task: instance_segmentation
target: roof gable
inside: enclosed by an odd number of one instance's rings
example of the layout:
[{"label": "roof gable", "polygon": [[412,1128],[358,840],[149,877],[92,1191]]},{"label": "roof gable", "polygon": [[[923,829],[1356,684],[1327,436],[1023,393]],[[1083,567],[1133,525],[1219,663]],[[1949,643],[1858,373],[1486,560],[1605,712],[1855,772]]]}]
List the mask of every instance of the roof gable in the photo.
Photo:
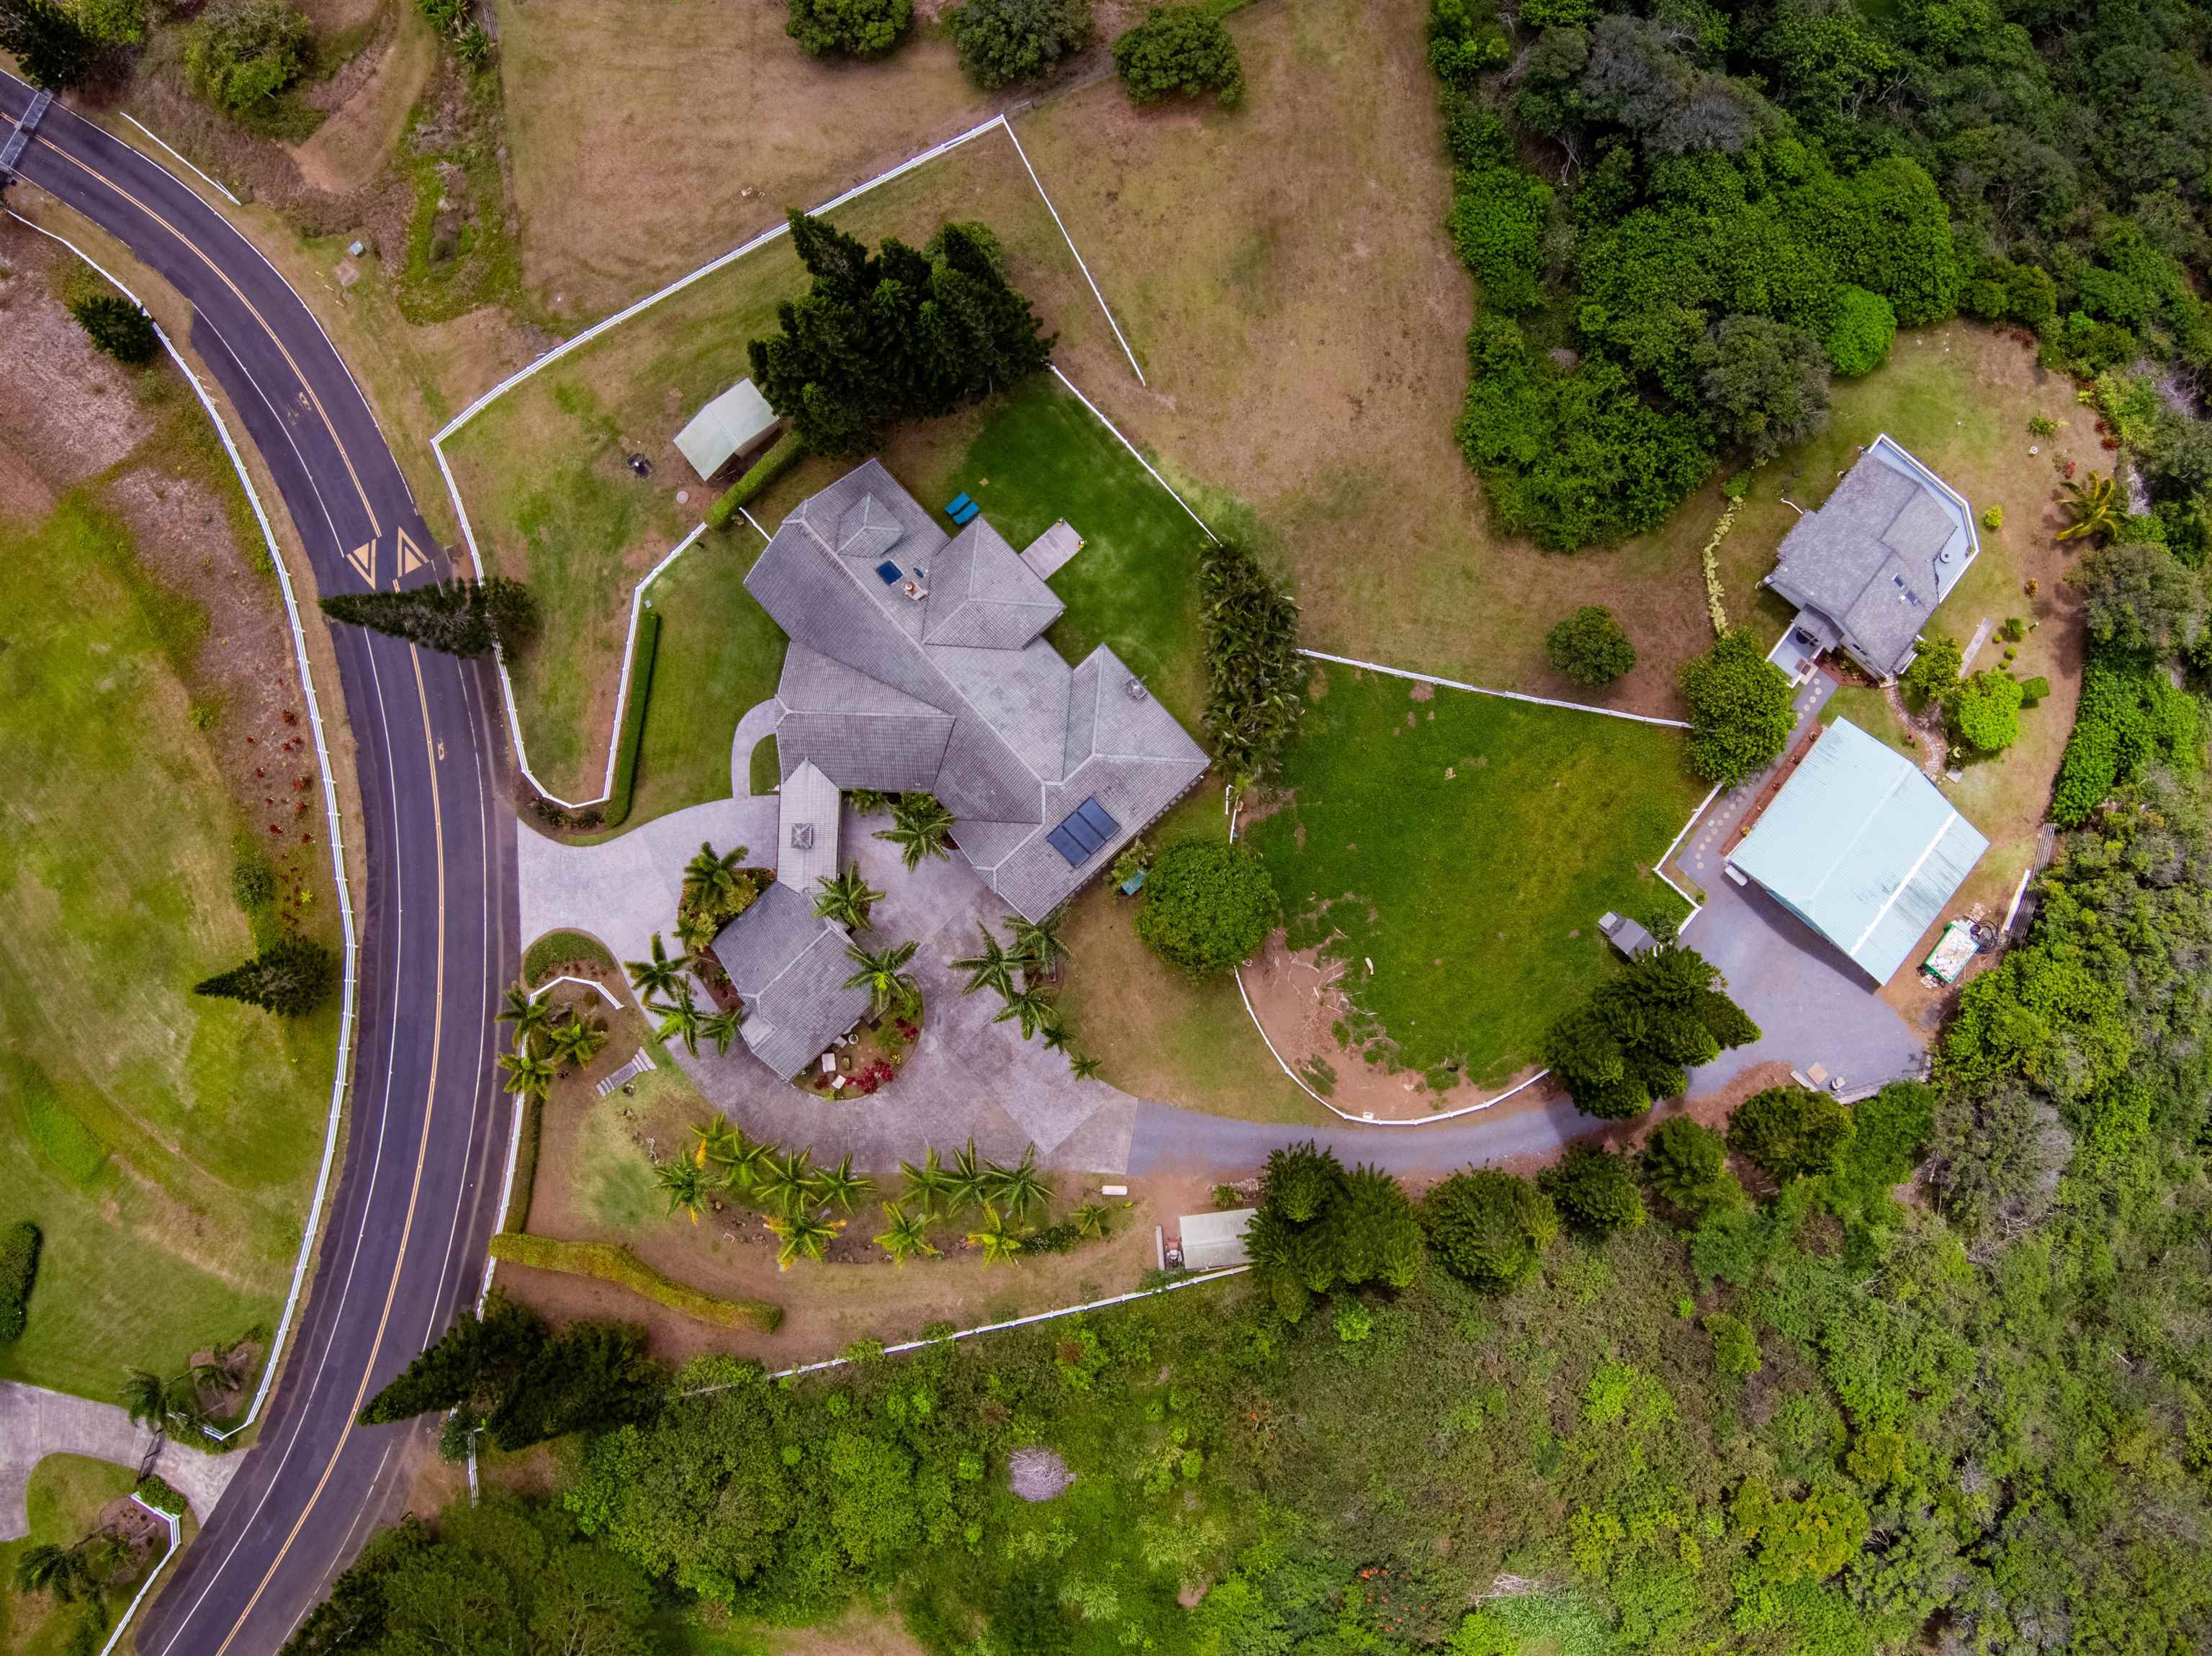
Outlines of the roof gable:
[{"label": "roof gable", "polygon": [[1006,541],[979,515],[944,548],[928,566],[928,593],[921,637],[929,645],[1018,651],[1032,641],[1064,611],[1064,605]]}]

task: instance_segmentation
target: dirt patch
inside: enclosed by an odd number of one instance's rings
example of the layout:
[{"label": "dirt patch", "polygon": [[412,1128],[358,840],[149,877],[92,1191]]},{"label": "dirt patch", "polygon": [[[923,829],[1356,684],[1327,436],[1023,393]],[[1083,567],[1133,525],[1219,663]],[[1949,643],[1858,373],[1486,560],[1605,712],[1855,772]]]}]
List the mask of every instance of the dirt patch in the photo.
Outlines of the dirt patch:
[{"label": "dirt patch", "polygon": [[328,118],[305,143],[289,148],[289,154],[308,187],[334,196],[347,197],[380,182],[403,138],[409,112],[421,95],[437,63],[437,45],[422,28],[404,27],[386,31],[383,38],[356,58],[319,92],[318,106],[331,110]]},{"label": "dirt patch", "polygon": [[1050,1449],[1033,1447],[1013,1451],[1008,1461],[1009,1488],[1022,1500],[1034,1503],[1056,1500],[1076,1479],[1061,1456]]},{"label": "dirt patch", "polygon": [[132,373],[95,349],[75,319],[54,298],[57,280],[94,292],[106,289],[28,230],[10,222],[0,229],[0,257],[8,272],[0,277],[0,332],[10,336],[7,350],[9,396],[0,405],[0,425],[15,457],[52,487],[65,489],[118,463],[152,434],[155,423],[134,395]]}]

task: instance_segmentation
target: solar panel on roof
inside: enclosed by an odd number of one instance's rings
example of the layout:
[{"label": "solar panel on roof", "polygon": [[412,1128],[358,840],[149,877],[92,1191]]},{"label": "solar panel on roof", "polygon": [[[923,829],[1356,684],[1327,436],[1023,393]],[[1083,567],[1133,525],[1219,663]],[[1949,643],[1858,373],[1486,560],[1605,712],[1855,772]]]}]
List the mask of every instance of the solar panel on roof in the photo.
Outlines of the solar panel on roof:
[{"label": "solar panel on roof", "polygon": [[902,571],[896,562],[887,560],[876,566],[875,572],[884,585],[893,585],[902,578]]},{"label": "solar panel on roof", "polygon": [[1048,840],[1072,866],[1077,866],[1097,852],[1120,832],[1117,821],[1091,798],[1085,800],[1048,834]]},{"label": "solar panel on roof", "polygon": [[1119,825],[1115,819],[1101,806],[1094,798],[1089,798],[1077,808],[1075,814],[1097,834],[1102,844],[1119,833]]},{"label": "solar panel on roof", "polygon": [[1048,842],[1071,867],[1079,866],[1087,858],[1087,854],[1081,845],[1065,826],[1053,829],[1047,836]]}]

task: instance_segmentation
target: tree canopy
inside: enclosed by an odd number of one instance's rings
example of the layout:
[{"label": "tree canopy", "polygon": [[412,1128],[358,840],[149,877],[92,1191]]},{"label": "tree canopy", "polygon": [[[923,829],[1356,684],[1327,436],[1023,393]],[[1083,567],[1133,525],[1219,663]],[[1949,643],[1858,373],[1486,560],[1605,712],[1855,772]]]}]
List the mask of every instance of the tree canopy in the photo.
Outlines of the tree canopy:
[{"label": "tree canopy", "polygon": [[1657,1100],[1680,1095],[1687,1086],[1687,1069],[1709,1061],[1724,1049],[1757,1040],[1760,1030],[1721,989],[1719,972],[1694,950],[1667,944],[1637,957],[1554,1023],[1547,1039],[1547,1061],[1578,1108],[1591,1115],[1620,1119],[1640,1114]]},{"label": "tree canopy", "polygon": [[1678,678],[1691,715],[1688,762],[1701,779],[1723,786],[1734,786],[1758,773],[1781,755],[1796,719],[1789,679],[1770,662],[1750,633],[1739,628],[1721,635],[1705,655],[1682,664]]},{"label": "tree canopy", "polygon": [[1229,971],[1257,951],[1277,920],[1279,905],[1266,863],[1249,843],[1189,840],[1165,847],[1148,871],[1135,922],[1138,937],[1170,963],[1194,976],[1217,975]]},{"label": "tree canopy", "polygon": [[1115,39],[1112,51],[1116,71],[1133,101],[1142,105],[1176,96],[1194,97],[1212,93],[1224,107],[1239,103],[1246,88],[1236,45],[1221,19],[1208,5],[1194,3],[1150,7],[1143,19]]},{"label": "tree canopy", "polygon": [[329,618],[404,639],[422,647],[465,658],[482,656],[498,647],[512,652],[526,648],[537,634],[538,617],[534,598],[522,582],[495,575],[480,583],[459,578],[390,592],[337,593],[320,597],[320,605]]}]

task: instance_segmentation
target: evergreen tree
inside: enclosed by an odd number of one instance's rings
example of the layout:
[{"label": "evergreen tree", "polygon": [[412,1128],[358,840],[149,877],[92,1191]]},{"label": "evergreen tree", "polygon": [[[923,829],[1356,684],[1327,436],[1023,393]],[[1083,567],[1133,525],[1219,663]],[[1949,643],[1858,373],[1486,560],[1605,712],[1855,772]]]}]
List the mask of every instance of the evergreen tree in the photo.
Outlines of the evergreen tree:
[{"label": "evergreen tree", "polygon": [[87,80],[105,54],[105,47],[69,9],[52,0],[0,0],[0,47],[14,54],[25,77],[37,86],[58,91],[74,88]]},{"label": "evergreen tree", "polygon": [[1780,1183],[1801,1175],[1823,1173],[1833,1167],[1853,1134],[1854,1122],[1850,1109],[1827,1094],[1793,1086],[1767,1089],[1746,1101],[1731,1116],[1728,1131],[1729,1148],[1753,1162]]},{"label": "evergreen tree", "polygon": [[1335,1156],[1310,1141],[1272,1152],[1263,1180],[1261,1199],[1248,1231],[1248,1253],[1281,1315],[1293,1323],[1302,1317],[1312,1295],[1372,1281],[1396,1289],[1410,1285],[1419,1265],[1420,1230],[1411,1202],[1394,1176],[1366,1165],[1347,1174]]},{"label": "evergreen tree", "polygon": [[465,1309],[440,1339],[419,1354],[404,1372],[379,1392],[362,1410],[358,1420],[364,1425],[387,1423],[465,1404],[481,1410],[502,1396],[547,1343],[547,1328],[536,1315],[495,1291],[487,1302],[482,1318]]},{"label": "evergreen tree", "polygon": [[1653,1131],[1641,1159],[1645,1177],[1656,1196],[1695,1219],[1740,1193],[1726,1168],[1726,1146],[1723,1135],[1686,1116],[1673,1116]]},{"label": "evergreen tree", "polygon": [[96,348],[125,365],[138,366],[152,360],[160,349],[159,337],[150,317],[135,303],[118,294],[100,294],[72,302],[70,311]]},{"label": "evergreen tree", "polygon": [[1669,945],[1643,955],[1594,992],[1585,1004],[1564,1015],[1553,1026],[1547,1040],[1549,1065],[1579,1109],[1591,1115],[1619,1119],[1639,1114],[1657,1099],[1679,1095],[1687,1087],[1686,1070],[1709,1061],[1723,1050],[1759,1039],[1759,1028],[1719,988],[1718,971],[1693,950]]},{"label": "evergreen tree", "polygon": [[1504,1292],[1522,1284],[1536,1274],[1543,1252],[1556,1236],[1559,1220],[1550,1199],[1532,1183],[1497,1168],[1477,1168],[1453,1175],[1428,1194],[1420,1216],[1428,1241],[1445,1266],[1484,1292]]},{"label": "evergreen tree", "polygon": [[1566,1226],[1589,1240],[1601,1240],[1617,1230],[1635,1228],[1644,1223],[1646,1211],[1627,1159],[1586,1143],[1571,1146],[1559,1163],[1538,1174],[1537,1187],[1551,1198]]},{"label": "evergreen tree", "polygon": [[193,992],[204,996],[240,1000],[285,1017],[302,1016],[314,1010],[327,995],[334,964],[331,952],[322,945],[294,935],[286,935],[261,950],[252,960],[196,984]]},{"label": "evergreen tree", "polygon": [[330,618],[405,639],[423,647],[465,658],[483,655],[496,646],[512,652],[526,646],[537,631],[537,615],[533,598],[523,583],[496,576],[481,583],[459,579],[390,592],[341,593],[320,598],[321,606]]}]

